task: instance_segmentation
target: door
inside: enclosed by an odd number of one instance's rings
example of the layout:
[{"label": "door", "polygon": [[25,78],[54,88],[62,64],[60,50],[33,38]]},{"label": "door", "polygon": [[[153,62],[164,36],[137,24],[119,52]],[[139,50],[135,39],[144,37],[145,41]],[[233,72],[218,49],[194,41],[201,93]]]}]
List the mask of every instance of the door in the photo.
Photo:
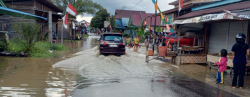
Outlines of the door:
[{"label": "door", "polygon": [[244,33],[247,37],[248,23],[247,21],[237,21],[235,22],[230,22],[230,27],[229,36],[227,44],[228,44],[227,47],[228,52],[231,52],[231,49],[232,47],[236,42],[235,38],[238,33]]},{"label": "door", "polygon": [[248,23],[247,21],[236,21],[234,22],[230,22],[216,23],[212,23],[211,26],[209,41],[209,46],[208,53],[219,53],[221,49],[225,49],[229,52],[231,52],[231,50],[232,46],[236,43],[235,38],[236,34],[240,33],[244,33],[247,37]]},{"label": "door", "polygon": [[226,43],[228,30],[230,29],[228,29],[229,27],[229,22],[222,22],[220,23],[212,23],[211,26],[209,40],[209,44],[208,53],[219,53],[221,49],[227,49]]}]

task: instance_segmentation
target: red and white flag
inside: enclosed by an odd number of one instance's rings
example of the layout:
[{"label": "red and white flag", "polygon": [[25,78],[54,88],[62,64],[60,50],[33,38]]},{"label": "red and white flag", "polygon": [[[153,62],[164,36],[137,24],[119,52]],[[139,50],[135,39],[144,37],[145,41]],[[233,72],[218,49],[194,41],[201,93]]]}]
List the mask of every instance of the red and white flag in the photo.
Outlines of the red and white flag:
[{"label": "red and white flag", "polygon": [[63,20],[63,24],[66,29],[69,28],[67,26],[68,14],[68,13],[62,18]]},{"label": "red and white flag", "polygon": [[88,23],[86,21],[85,23],[86,27],[88,27]]},{"label": "red and white flag", "polygon": [[183,0],[179,0],[179,11],[184,7]]},{"label": "red and white flag", "polygon": [[74,16],[78,13],[77,12],[73,6],[69,3],[68,4],[68,5],[66,9],[66,13],[67,12]]},{"label": "red and white flag", "polygon": [[114,31],[112,29],[111,23],[110,25],[110,32]]}]

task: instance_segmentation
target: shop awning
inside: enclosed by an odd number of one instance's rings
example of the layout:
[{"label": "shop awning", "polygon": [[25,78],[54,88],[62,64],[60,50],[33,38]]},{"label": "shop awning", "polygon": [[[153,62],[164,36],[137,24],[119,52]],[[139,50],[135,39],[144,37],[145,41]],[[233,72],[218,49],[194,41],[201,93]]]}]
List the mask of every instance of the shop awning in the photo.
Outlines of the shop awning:
[{"label": "shop awning", "polygon": [[123,26],[128,26],[129,20],[129,18],[121,18]]},{"label": "shop awning", "polygon": [[233,11],[224,10],[225,12],[230,14],[238,18],[243,19],[250,19],[250,8],[241,10]]},{"label": "shop awning", "polygon": [[236,17],[231,14],[227,13],[219,13],[217,14],[209,14],[196,17],[186,19],[180,20],[176,20],[170,25],[178,24],[182,24],[193,23],[206,22],[218,20],[227,19],[235,19],[239,20],[240,19]]},{"label": "shop awning", "polygon": [[230,10],[228,11],[234,10],[238,10],[243,9],[250,8],[249,5],[250,5],[250,1],[247,1],[243,2],[232,4],[219,7],[208,9],[196,11],[191,12],[181,16],[176,19],[182,19],[194,17],[200,16],[206,14],[221,13],[224,11],[222,10]]},{"label": "shop awning", "polygon": [[39,16],[28,13],[27,13],[20,11],[8,8],[2,7],[0,7],[0,14],[8,15],[13,16],[26,18],[30,19],[34,19],[38,20],[41,19],[46,20],[48,19],[40,16]]}]

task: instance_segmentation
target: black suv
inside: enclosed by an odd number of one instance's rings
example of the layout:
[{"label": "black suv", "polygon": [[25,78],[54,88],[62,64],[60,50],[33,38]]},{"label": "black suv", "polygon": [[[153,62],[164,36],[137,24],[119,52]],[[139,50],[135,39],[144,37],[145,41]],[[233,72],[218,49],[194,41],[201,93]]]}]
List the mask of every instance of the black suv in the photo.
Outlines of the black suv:
[{"label": "black suv", "polygon": [[99,44],[100,54],[111,54],[124,55],[125,53],[125,40],[124,42],[122,34],[118,33],[103,33],[100,38],[99,40]]}]

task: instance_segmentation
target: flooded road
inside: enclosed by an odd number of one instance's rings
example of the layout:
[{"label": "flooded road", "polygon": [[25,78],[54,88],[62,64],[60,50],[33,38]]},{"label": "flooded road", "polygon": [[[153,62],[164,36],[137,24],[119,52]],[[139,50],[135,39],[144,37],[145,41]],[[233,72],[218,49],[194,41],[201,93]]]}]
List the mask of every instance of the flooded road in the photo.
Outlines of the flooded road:
[{"label": "flooded road", "polygon": [[74,52],[75,53],[76,53],[80,51],[90,49],[96,46],[97,43],[96,38],[98,38],[98,36],[92,36],[87,39],[84,39],[84,41],[64,41],[64,45],[69,48],[68,49],[68,50],[61,52],[61,56],[56,58],[37,58],[15,57],[8,57],[0,56],[0,97],[4,96],[19,97],[64,97],[66,93],[67,87],[67,82],[70,77],[72,73],[60,70],[56,68],[53,68],[52,65],[62,60],[75,56]]},{"label": "flooded road", "polygon": [[[250,96],[250,93],[236,90],[229,90],[227,87],[230,82],[226,81],[225,87],[214,83],[217,70],[210,70],[205,65],[189,64],[178,66],[156,60],[153,60],[148,63],[145,62],[145,48],[139,48],[138,52],[134,52],[133,48],[126,48],[126,55],[120,56],[112,56],[114,55],[106,56],[98,56],[97,41],[98,36],[89,36],[89,38],[83,41],[73,41],[75,42],[65,41],[65,45],[70,49],[61,53],[61,57],[55,58],[27,58],[5,57],[0,57],[0,70],[3,75],[0,79],[0,96],[25,97],[187,97],[185,96],[192,97],[227,97]],[[231,80],[228,75],[225,79]]]}]

